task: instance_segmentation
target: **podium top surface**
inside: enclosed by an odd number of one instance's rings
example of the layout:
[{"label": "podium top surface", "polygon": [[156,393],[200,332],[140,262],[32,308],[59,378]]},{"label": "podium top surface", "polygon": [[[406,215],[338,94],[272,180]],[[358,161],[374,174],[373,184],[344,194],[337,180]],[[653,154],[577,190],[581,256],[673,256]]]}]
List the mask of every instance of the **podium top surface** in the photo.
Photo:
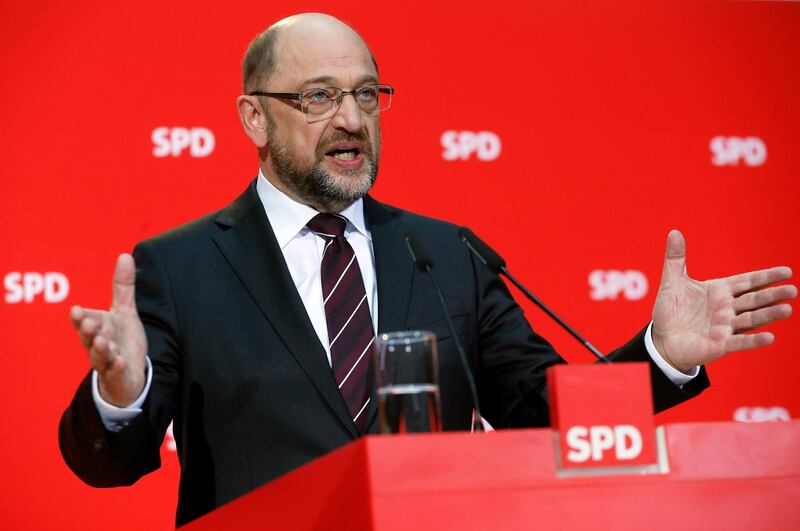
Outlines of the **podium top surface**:
[{"label": "podium top surface", "polygon": [[753,424],[726,422],[672,424],[663,426],[663,438],[668,454],[668,472],[659,474],[576,477],[558,477],[555,463],[556,433],[551,429],[497,431],[488,433],[451,433],[366,437],[328,454],[189,524],[185,529],[213,529],[261,522],[298,529],[328,528],[333,520],[341,529],[418,529],[435,525],[442,529],[529,528],[532,517],[540,525],[578,527],[613,526],[673,529],[676,521],[670,518],[653,522],[654,511],[678,515],[682,529],[703,529],[710,525],[732,529],[761,528],[800,529],[800,421]]}]

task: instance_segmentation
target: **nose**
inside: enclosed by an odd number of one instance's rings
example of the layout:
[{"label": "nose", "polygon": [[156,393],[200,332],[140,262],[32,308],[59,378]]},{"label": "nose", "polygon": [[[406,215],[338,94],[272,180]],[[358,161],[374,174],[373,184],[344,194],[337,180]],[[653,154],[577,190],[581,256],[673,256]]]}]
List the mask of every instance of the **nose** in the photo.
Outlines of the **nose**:
[{"label": "nose", "polygon": [[363,126],[363,116],[356,102],[354,95],[350,93],[344,93],[338,108],[332,119],[332,125],[338,129],[342,129],[350,132],[355,133],[361,130]]}]

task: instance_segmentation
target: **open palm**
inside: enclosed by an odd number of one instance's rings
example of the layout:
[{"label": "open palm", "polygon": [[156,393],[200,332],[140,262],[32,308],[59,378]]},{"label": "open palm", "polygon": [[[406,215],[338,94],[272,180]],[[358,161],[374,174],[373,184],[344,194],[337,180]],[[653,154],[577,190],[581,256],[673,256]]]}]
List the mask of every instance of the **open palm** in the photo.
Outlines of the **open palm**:
[{"label": "open palm", "polygon": [[792,307],[784,302],[797,296],[797,288],[793,285],[771,286],[792,277],[792,270],[787,267],[777,267],[735,275],[730,277],[697,282],[688,276],[686,266],[686,247],[683,235],[677,229],[669,233],[661,283],[653,311],[653,341],[661,356],[677,369],[687,372],[693,367],[708,363],[731,352],[770,345],[775,339],[772,333],[754,331],[777,320],[789,317],[792,312]]}]

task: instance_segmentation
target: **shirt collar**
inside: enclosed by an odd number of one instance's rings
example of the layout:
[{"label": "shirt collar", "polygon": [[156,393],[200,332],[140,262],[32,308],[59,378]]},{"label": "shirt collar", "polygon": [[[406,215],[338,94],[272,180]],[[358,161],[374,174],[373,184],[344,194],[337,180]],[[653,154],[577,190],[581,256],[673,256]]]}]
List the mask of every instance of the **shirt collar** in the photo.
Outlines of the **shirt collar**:
[{"label": "shirt collar", "polygon": [[[295,237],[299,234],[307,232],[306,225],[319,212],[311,207],[294,200],[276,188],[259,170],[258,180],[256,185],[258,196],[261,201],[280,247],[282,249]],[[356,230],[371,241],[371,236],[366,227],[363,209],[363,200],[360,198],[339,213],[349,220],[345,230],[347,234]]]}]

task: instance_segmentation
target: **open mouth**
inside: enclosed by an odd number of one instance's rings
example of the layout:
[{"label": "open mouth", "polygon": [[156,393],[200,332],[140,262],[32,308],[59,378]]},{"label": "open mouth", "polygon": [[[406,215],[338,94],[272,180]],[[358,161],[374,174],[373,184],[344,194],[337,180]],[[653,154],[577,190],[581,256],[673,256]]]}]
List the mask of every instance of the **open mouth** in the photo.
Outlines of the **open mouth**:
[{"label": "open mouth", "polygon": [[340,142],[333,145],[325,154],[326,158],[335,165],[343,169],[351,170],[360,168],[365,159],[364,155],[365,151],[364,144],[360,142]]},{"label": "open mouth", "polygon": [[357,148],[349,148],[345,149],[335,149],[328,152],[325,154],[339,160],[348,161],[355,159],[360,153],[360,150]]}]

